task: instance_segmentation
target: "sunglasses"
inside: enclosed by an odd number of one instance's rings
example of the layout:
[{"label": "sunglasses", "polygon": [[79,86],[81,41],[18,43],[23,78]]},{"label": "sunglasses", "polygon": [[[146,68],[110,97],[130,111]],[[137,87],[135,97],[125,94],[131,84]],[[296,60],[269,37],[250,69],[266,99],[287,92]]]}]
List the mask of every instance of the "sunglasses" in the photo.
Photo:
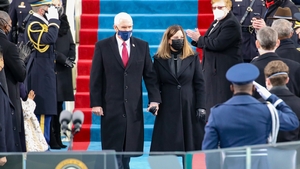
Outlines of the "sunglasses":
[{"label": "sunglasses", "polygon": [[212,9],[213,10],[219,9],[220,10],[226,6],[213,6]]}]

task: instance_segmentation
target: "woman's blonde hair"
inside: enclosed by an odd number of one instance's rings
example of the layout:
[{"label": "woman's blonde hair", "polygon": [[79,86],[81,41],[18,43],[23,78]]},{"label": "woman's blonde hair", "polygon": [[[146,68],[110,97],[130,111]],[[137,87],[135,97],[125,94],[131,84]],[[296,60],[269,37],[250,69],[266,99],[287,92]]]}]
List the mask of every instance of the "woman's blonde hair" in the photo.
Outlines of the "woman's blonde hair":
[{"label": "woman's blonde hair", "polygon": [[212,5],[217,2],[223,2],[221,1],[225,2],[225,5],[228,10],[231,10],[232,5],[232,1],[230,0],[211,0],[211,3]]},{"label": "woman's blonde hair", "polygon": [[182,54],[181,59],[185,59],[187,57],[195,54],[193,50],[190,46],[185,33],[182,27],[178,25],[173,25],[169,27],[168,27],[166,31],[165,31],[162,39],[158,49],[157,54],[156,52],[158,58],[167,59],[171,58],[171,51],[169,42],[168,42],[172,36],[176,34],[178,31],[182,31],[182,32],[184,36],[184,42],[182,50]]}]

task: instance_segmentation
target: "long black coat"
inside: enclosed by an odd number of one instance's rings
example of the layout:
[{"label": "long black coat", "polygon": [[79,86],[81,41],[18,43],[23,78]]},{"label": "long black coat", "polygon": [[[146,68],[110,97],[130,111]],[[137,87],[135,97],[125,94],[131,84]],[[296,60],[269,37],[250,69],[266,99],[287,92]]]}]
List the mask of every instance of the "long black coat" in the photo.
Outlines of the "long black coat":
[{"label": "long black coat", "polygon": [[[292,60],[279,57],[276,53],[270,52],[271,53],[266,53],[258,57],[251,61],[251,63],[258,67],[260,73],[258,77],[255,81],[261,85],[265,87],[265,82],[264,69],[267,64],[272,61],[276,60],[280,60],[287,64],[287,65],[289,68],[289,77],[290,79],[287,85],[287,86],[292,93],[299,97],[300,95],[300,64]],[[256,92],[255,91],[254,97],[256,98],[260,98],[261,96]]]},{"label": "long black coat", "polygon": [[[284,101],[293,111],[297,116],[299,120],[300,118],[300,107],[299,102],[300,104],[300,98],[296,96],[287,89],[283,87],[274,87],[269,91],[274,94]],[[299,130],[300,132],[299,126],[298,128],[292,131],[279,131],[277,139],[277,142],[297,141],[299,140]]]},{"label": "long black coat", "polygon": [[0,152],[21,152],[21,148],[19,136],[19,132],[18,132],[16,123],[17,121],[16,115],[18,115],[14,113],[14,107],[0,82],[0,122],[2,130],[0,132]]},{"label": "long black coat", "polygon": [[24,63],[25,62],[20,59],[18,52],[18,50],[15,44],[9,41],[6,35],[2,33],[0,33],[0,45],[3,49],[4,67],[6,79],[8,90],[8,92],[10,99],[14,106],[18,125],[17,124],[18,131],[21,131],[21,121],[23,118],[21,103],[20,99],[19,82],[23,82],[26,76],[26,68]]},{"label": "long black coat", "polygon": [[119,51],[117,43],[116,36],[111,37],[97,42],[95,46],[95,50],[92,63],[90,78],[90,93],[91,107],[102,106],[105,115],[101,117],[101,126],[102,148],[105,149],[113,149],[117,151],[129,151],[134,152],[143,151],[144,135],[143,111],[142,102],[142,76],[147,88],[149,100],[151,102],[161,102],[157,81],[149,53],[149,48],[148,43],[139,39],[132,37],[130,39],[130,54],[128,64],[126,68],[124,68]]},{"label": "long black coat", "polygon": [[297,50],[295,46],[293,41],[290,39],[282,39],[284,40],[280,40],[280,46],[276,49],[275,53],[279,55],[282,58],[290,59],[299,63],[300,63],[300,51]]},{"label": "long black coat", "polygon": [[[52,19],[49,21],[48,32],[43,32],[40,40],[40,44],[45,44],[50,46],[45,52],[40,52],[36,49],[31,53],[30,58],[27,65],[27,74],[26,83],[28,91],[34,90],[36,95],[34,100],[36,104],[35,114],[56,115],[57,111],[56,88],[56,75],[54,70],[55,68],[55,64],[54,43],[56,42],[58,34],[58,28],[60,21],[56,19]],[[46,25],[46,21],[38,17],[33,14],[28,22],[26,29],[29,30],[32,41],[37,42],[40,35],[40,31],[42,31],[42,28],[40,24]],[[24,38],[26,42],[30,40],[28,34],[26,33]]]},{"label": "long black coat", "polygon": [[[232,66],[238,63],[242,63],[242,58],[240,54],[241,40],[241,29],[239,23],[233,14],[230,11],[227,16],[223,19],[213,28],[213,26],[216,22],[216,19],[210,26],[205,35],[200,37],[196,45],[198,47],[203,49],[203,73],[205,81],[206,91],[206,103],[207,119],[210,112],[210,108],[219,103],[225,102],[227,100],[232,97],[232,93],[230,90],[230,82],[226,79],[225,75],[228,69]],[[195,41],[191,43],[195,46]]]},{"label": "long black coat", "polygon": [[[73,87],[72,76],[72,68],[69,68],[65,66],[65,61],[68,57],[74,61],[76,57],[75,54],[75,43],[74,43],[72,35],[69,28],[66,28],[63,24],[65,25],[67,21],[66,15],[62,15],[65,17],[64,21],[61,21],[60,29],[59,32],[60,32],[56,42],[56,69],[57,75],[56,73],[57,79],[57,100],[58,102],[69,101],[74,101]],[[67,30],[62,30],[62,29],[66,29]]]},{"label": "long black coat", "polygon": [[156,116],[151,146],[150,150],[155,152],[160,151],[186,151],[201,150],[202,141],[204,136],[204,127],[205,123],[197,120],[196,115],[196,108],[205,108],[205,88],[204,79],[202,73],[202,68],[198,56],[194,55],[182,60],[180,69],[177,77],[172,73],[167,59],[163,59],[154,57],[154,66],[159,80],[162,102],[159,108],[158,115]]}]

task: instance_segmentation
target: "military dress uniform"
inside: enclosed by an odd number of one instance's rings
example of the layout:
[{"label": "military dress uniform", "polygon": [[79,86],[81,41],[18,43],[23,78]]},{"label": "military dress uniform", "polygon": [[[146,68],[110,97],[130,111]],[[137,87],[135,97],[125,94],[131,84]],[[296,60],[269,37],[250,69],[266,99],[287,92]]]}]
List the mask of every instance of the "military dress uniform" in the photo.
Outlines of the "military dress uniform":
[{"label": "military dress uniform", "polygon": [[[57,39],[60,22],[58,19],[49,19],[49,22],[42,16],[34,12],[27,24],[26,28],[26,32],[24,36],[25,41],[31,41],[34,45],[35,50],[31,54],[27,64],[27,76],[25,84],[28,91],[33,90],[35,91],[36,96],[34,100],[36,104],[35,114],[40,122],[41,128],[48,143],[50,139],[50,126],[51,116],[56,115],[57,111],[56,86],[55,60],[54,45]],[[31,6],[43,5],[52,3],[51,0],[31,0]]]},{"label": "military dress uniform", "polygon": [[29,12],[31,9],[31,7],[28,1],[29,0],[13,0],[11,4],[10,3],[9,14],[10,15],[12,22],[12,29],[9,35],[9,40],[17,44],[24,40],[24,36],[25,26],[27,25],[23,25],[23,23],[24,19],[28,16]]},{"label": "military dress uniform", "polygon": [[[247,146],[261,144],[267,144],[269,135],[271,133],[272,123],[270,110],[266,104],[259,101],[253,97],[248,93],[241,93],[235,93],[233,97],[227,101],[211,108],[211,113],[205,128],[205,135],[202,147],[203,150],[211,149],[224,148]],[[271,94],[266,100],[270,102],[277,109],[280,123],[280,130],[285,131],[293,130],[299,127],[299,123],[298,118],[294,112],[280,99],[275,94]],[[227,71],[226,78],[234,84],[237,85],[242,85],[251,83],[259,76],[259,71],[257,67],[249,63],[241,63],[232,67]],[[228,168],[235,169],[246,168],[245,157],[243,158],[227,158],[230,162],[230,167]],[[259,168],[268,169],[268,164],[265,157],[260,158],[252,158],[252,168],[258,169]],[[207,155],[208,168],[219,168],[210,164],[215,165],[217,164],[209,162],[216,160],[216,154]],[[225,169],[228,162],[225,157],[224,164],[221,164]]]},{"label": "military dress uniform", "polygon": [[[241,24],[242,30],[242,55],[245,63],[246,62],[250,62],[254,57],[258,56],[258,51],[255,45],[256,35],[254,28],[252,26],[251,20],[254,16],[255,13],[259,14],[262,16],[265,12],[266,8],[263,0],[232,0],[232,11],[235,16],[238,20],[240,22],[245,14],[245,13],[248,9],[249,13],[246,16],[244,20]],[[251,2],[254,1],[254,2],[251,8],[250,6]]]}]

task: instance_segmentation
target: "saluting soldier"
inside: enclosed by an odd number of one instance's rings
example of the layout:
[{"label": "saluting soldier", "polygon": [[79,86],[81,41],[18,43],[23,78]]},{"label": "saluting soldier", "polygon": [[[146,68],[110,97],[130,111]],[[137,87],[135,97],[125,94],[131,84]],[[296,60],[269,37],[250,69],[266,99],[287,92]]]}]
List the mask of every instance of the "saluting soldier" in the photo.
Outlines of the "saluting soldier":
[{"label": "saluting soldier", "polygon": [[57,114],[56,87],[56,75],[54,69],[56,60],[55,62],[54,44],[57,40],[59,27],[60,23],[57,9],[53,6],[51,6],[52,2],[51,0],[28,0],[32,8],[33,14],[28,21],[24,37],[25,41],[29,40],[33,43],[35,50],[31,55],[28,61],[27,66],[27,74],[26,83],[28,91],[33,90],[36,94],[34,101],[36,102],[36,106],[35,113],[37,117],[40,122],[41,128],[49,145],[50,135],[50,126],[51,116],[55,115]]}]

